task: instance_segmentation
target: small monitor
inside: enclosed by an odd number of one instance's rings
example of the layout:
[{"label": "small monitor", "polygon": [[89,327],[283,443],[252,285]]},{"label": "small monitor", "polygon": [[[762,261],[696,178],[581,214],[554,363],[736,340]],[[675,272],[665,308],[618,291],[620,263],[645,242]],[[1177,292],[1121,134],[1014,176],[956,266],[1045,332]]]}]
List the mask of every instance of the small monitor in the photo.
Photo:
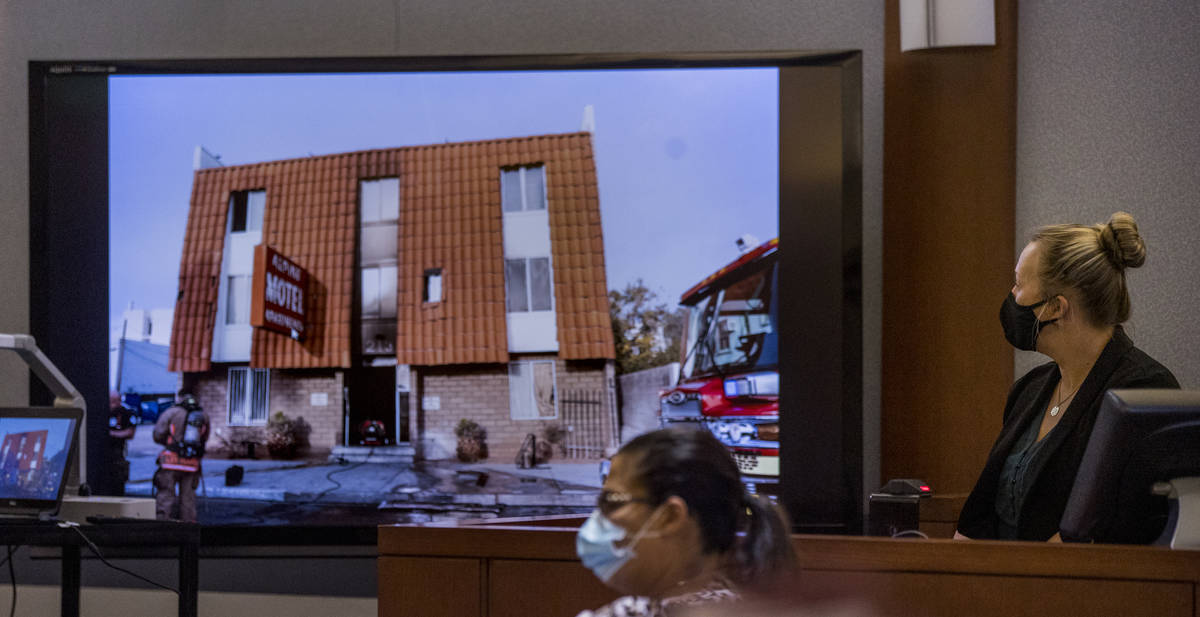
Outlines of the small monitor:
[{"label": "small monitor", "polygon": [[1154,390],[1110,390],[1105,395],[1060,525],[1063,540],[1140,544],[1168,544],[1175,528],[1167,497],[1152,490],[1155,484],[1181,478],[1200,477],[1200,391],[1158,389]]},{"label": "small monitor", "polygon": [[57,512],[73,461],[77,433],[82,414],[82,410],[70,408],[0,408],[0,516],[49,516]]}]

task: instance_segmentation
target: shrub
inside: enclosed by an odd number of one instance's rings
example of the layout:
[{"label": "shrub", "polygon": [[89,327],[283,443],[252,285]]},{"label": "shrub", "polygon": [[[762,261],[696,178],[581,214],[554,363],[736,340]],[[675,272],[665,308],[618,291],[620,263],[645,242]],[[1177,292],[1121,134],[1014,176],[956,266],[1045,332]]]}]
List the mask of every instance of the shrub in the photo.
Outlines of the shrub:
[{"label": "shrub", "polygon": [[547,462],[553,458],[554,450],[554,446],[546,440],[539,440],[536,442],[535,455],[535,464],[542,464]]},{"label": "shrub", "polygon": [[[568,431],[564,425],[557,422],[552,422],[542,427],[542,443],[547,443],[556,446],[561,456],[566,456],[567,453],[566,442]],[[544,457],[548,460],[551,456]]]},{"label": "shrub", "polygon": [[295,458],[302,448],[308,446],[308,438],[312,428],[302,417],[290,418],[278,410],[268,421],[265,429],[267,450],[273,458],[288,459]]},{"label": "shrub", "polygon": [[459,460],[465,462],[473,462],[487,458],[488,454],[486,442],[486,429],[472,420],[464,418],[459,421],[454,430],[457,440],[456,454]]}]

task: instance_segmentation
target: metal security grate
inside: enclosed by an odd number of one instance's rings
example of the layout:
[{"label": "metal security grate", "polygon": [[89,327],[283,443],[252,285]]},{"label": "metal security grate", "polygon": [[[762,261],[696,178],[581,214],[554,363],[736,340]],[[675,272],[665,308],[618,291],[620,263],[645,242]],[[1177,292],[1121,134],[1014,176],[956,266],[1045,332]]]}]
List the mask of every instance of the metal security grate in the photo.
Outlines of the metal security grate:
[{"label": "metal security grate", "polygon": [[265,423],[268,417],[269,397],[269,369],[251,369],[251,379],[252,385],[250,401],[250,420],[251,424]]},{"label": "metal security grate", "polygon": [[239,367],[229,368],[228,377],[228,422],[232,425],[241,425],[247,423],[246,404],[248,392],[247,383],[248,369]]},{"label": "metal security grate", "polygon": [[593,459],[603,458],[608,449],[616,446],[616,426],[615,417],[610,406],[606,404],[605,392],[600,390],[593,391],[565,391],[563,397],[559,402],[562,419],[567,430],[566,447],[568,458]]},{"label": "metal security grate", "polygon": [[269,403],[269,369],[251,369],[247,367],[231,367],[229,371],[228,392],[228,421],[230,425],[264,424],[267,420]]}]

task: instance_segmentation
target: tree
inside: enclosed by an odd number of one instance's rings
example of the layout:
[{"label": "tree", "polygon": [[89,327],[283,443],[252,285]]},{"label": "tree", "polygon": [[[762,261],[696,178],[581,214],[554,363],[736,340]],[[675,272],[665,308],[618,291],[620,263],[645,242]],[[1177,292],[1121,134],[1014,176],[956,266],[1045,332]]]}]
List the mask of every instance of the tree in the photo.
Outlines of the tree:
[{"label": "tree", "polygon": [[672,310],[664,303],[657,301],[657,295],[640,280],[627,284],[623,290],[609,290],[610,315],[616,349],[616,364],[618,374],[630,373],[679,361],[679,350],[686,310],[681,308]]}]

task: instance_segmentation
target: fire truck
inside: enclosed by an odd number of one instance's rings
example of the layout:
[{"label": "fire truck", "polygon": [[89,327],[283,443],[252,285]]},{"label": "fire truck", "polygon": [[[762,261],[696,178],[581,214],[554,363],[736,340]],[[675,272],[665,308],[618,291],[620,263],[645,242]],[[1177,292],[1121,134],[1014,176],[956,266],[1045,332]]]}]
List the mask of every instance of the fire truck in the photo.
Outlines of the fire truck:
[{"label": "fire truck", "polygon": [[664,426],[683,424],[711,432],[731,451],[749,491],[773,496],[778,494],[779,462],[779,432],[778,309],[776,301],[778,286],[778,237],[753,247],[746,235],[737,243],[744,253],[684,293],[679,303],[688,309],[679,378],[675,386],[660,393],[660,423]]}]

